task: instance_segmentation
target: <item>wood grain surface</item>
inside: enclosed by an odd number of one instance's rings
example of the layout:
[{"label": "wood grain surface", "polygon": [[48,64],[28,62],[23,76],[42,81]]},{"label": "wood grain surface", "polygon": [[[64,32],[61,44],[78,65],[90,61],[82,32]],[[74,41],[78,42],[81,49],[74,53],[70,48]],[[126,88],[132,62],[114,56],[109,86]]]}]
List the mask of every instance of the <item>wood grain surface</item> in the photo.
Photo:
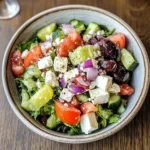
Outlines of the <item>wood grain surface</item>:
[{"label": "wood grain surface", "polygon": [[[103,140],[87,144],[76,145],[59,143],[52,141],[46,139],[34,133],[25,126],[16,116],[11,109],[7,101],[2,85],[2,80],[0,77],[0,150],[150,150],[150,90],[144,104],[139,112],[133,120],[124,128],[120,131],[114,135]],[[105,9],[117,15],[126,21],[136,32],[139,36],[143,42],[150,56],[150,0],[19,0],[21,6],[21,10],[18,16],[10,20],[0,20],[0,64],[2,63],[3,55],[6,47],[10,39],[14,33],[18,28],[21,25],[28,19],[34,15],[46,9],[61,5],[72,4],[84,4],[94,6]],[[1,64],[0,67],[1,70]]]}]

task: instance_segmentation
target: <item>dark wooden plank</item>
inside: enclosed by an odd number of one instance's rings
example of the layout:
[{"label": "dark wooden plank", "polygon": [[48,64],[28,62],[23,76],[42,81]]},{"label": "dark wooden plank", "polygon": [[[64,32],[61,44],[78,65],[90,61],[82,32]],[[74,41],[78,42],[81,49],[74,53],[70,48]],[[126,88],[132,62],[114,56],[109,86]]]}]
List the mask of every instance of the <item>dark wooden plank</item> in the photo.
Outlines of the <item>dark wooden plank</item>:
[{"label": "dark wooden plank", "polygon": [[[43,149],[56,150],[100,150],[98,149],[105,150],[150,150],[150,113],[149,111],[150,103],[149,99],[150,95],[150,90],[143,106],[135,118],[123,129],[114,135],[103,140],[87,144],[76,145],[59,143],[45,139],[29,130],[16,116],[11,109],[8,103],[2,87],[1,74],[0,75],[0,149],[5,150],[39,150]],[[150,18],[150,1],[146,0],[112,0],[114,1],[106,0],[69,0],[20,0],[21,10],[20,14],[16,17],[10,20],[4,21],[0,21],[0,41],[1,45],[0,64],[2,63],[3,54],[8,43],[13,34],[18,28],[21,24],[34,15],[46,9],[61,5],[70,4],[84,4],[99,7],[110,11],[117,15],[126,21],[137,33],[143,42],[150,56],[150,50],[149,52],[150,44],[150,34],[149,30]],[[1,70],[1,64],[0,67]]]}]

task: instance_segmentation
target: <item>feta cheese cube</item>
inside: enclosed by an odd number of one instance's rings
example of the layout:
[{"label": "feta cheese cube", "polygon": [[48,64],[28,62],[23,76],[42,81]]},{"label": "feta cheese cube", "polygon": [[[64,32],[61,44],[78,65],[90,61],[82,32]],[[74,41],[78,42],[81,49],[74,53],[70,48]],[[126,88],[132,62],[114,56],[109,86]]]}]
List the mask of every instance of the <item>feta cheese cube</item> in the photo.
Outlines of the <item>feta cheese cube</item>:
[{"label": "feta cheese cube", "polygon": [[36,85],[39,89],[43,86],[42,85],[39,79],[38,79],[36,83]]},{"label": "feta cheese cube", "polygon": [[96,82],[97,87],[98,87],[104,90],[108,90],[112,85],[112,77],[104,75],[101,75],[97,77],[95,82]]},{"label": "feta cheese cube", "polygon": [[50,56],[46,56],[48,57],[45,57],[39,60],[38,63],[38,68],[40,69],[44,69],[52,66],[53,64],[52,58]]},{"label": "feta cheese cube", "polygon": [[69,71],[64,73],[64,80],[67,82],[74,79],[78,74],[79,76],[79,70],[76,68],[73,69]]},{"label": "feta cheese cube", "polygon": [[22,59],[25,59],[26,55],[27,56],[29,52],[28,50],[24,50],[22,53],[22,56],[21,54]]},{"label": "feta cheese cube", "polygon": [[103,104],[108,102],[109,98],[109,93],[108,92],[101,89],[101,88],[97,88],[89,91],[90,97],[91,98],[93,103],[96,104]]},{"label": "feta cheese cube", "polygon": [[68,59],[65,57],[56,56],[54,60],[54,69],[55,71],[62,72],[63,73],[67,71]]},{"label": "feta cheese cube", "polygon": [[114,83],[112,85],[108,90],[108,92],[113,93],[119,93],[120,91],[120,86],[118,84]]},{"label": "feta cheese cube", "polygon": [[74,94],[70,92],[67,88],[65,88],[61,91],[60,98],[60,99],[64,100],[68,102],[70,102],[71,101],[73,96],[74,96]]},{"label": "feta cheese cube", "polygon": [[92,132],[93,131],[98,129],[98,123],[96,118],[95,113],[89,113],[82,115],[80,121],[81,128],[82,132],[85,132],[83,133],[88,134]]},{"label": "feta cheese cube", "polygon": [[46,72],[45,83],[51,84],[50,85],[53,87],[59,86],[59,83],[56,76],[54,72],[50,71],[48,71]]}]

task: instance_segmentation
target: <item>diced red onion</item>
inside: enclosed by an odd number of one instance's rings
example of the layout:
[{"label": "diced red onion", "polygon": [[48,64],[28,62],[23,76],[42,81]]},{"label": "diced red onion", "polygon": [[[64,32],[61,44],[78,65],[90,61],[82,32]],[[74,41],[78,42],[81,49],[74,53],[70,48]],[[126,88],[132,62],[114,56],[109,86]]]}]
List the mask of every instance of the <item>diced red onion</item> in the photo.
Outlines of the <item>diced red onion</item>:
[{"label": "diced red onion", "polygon": [[81,85],[88,86],[90,85],[90,83],[83,80],[84,79],[80,76],[81,77],[77,77],[76,79]]},{"label": "diced red onion", "polygon": [[48,40],[42,43],[40,43],[41,47],[41,49],[44,55],[46,55],[48,49],[52,47],[52,40]]},{"label": "diced red onion", "polygon": [[64,88],[67,86],[67,82],[63,79],[65,78],[63,76],[60,80],[60,85],[63,89]]},{"label": "diced red onion", "polygon": [[65,35],[67,35],[76,30],[74,28],[72,25],[68,24],[62,24],[62,29]]},{"label": "diced red onion", "polygon": [[98,75],[98,69],[94,68],[86,68],[86,71],[87,75],[86,73],[87,80],[94,81]]},{"label": "diced red onion", "polygon": [[72,93],[76,95],[76,94],[80,94],[85,92],[87,91],[83,88],[76,85],[72,83],[69,87],[69,89]]}]

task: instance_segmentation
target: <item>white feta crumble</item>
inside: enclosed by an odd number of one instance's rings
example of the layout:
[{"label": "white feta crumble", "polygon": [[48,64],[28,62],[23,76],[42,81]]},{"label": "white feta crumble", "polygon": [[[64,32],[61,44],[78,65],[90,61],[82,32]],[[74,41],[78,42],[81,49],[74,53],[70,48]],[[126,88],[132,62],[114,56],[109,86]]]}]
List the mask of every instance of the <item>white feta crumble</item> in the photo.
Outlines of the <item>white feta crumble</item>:
[{"label": "white feta crumble", "polygon": [[106,91],[105,91],[100,88],[97,88],[89,91],[90,97],[90,98],[94,100],[92,102],[95,104],[103,104],[108,102],[109,98],[109,93]]},{"label": "white feta crumble", "polygon": [[52,66],[53,64],[53,62],[51,56],[47,56],[43,58],[38,61],[38,68],[40,69],[44,69]]},{"label": "white feta crumble", "polygon": [[55,46],[53,47],[57,46],[57,44],[54,40],[54,42],[52,42],[52,46]]},{"label": "white feta crumble", "polygon": [[80,121],[81,128],[82,132],[85,132],[83,133],[88,134],[92,132],[93,131],[98,129],[98,124],[95,113],[88,113],[83,115],[82,114]]},{"label": "white feta crumble", "polygon": [[108,90],[112,85],[112,77],[105,75],[101,75],[97,77],[95,81],[97,86],[98,87],[104,90]]},{"label": "white feta crumble", "polygon": [[78,74],[79,76],[79,70],[76,68],[73,69],[69,71],[64,73],[64,80],[67,82],[74,79]]},{"label": "white feta crumble", "polygon": [[65,57],[56,56],[54,60],[54,70],[60,72],[64,73],[65,72],[67,71],[68,61],[69,60]]},{"label": "white feta crumble", "polygon": [[74,94],[70,92],[67,88],[65,88],[61,91],[60,98],[60,99],[64,100],[68,102],[70,102],[71,101],[73,96],[74,96]]},{"label": "white feta crumble", "polygon": [[96,35],[100,35],[98,36],[103,35],[104,35],[105,31],[104,33],[104,30],[101,30],[97,31]]},{"label": "white feta crumble", "polygon": [[108,90],[108,92],[113,93],[119,93],[120,91],[120,86],[118,84],[114,83],[112,85]]},{"label": "white feta crumble", "polygon": [[84,42],[88,42],[90,39],[91,37],[92,39],[92,35],[86,34],[87,35],[83,35],[83,40]]},{"label": "white feta crumble", "polygon": [[50,39],[50,35],[46,35],[46,40],[49,40]]},{"label": "white feta crumble", "polygon": [[58,46],[61,42],[61,39],[60,38],[56,38],[55,41],[55,42]]},{"label": "white feta crumble", "polygon": [[93,66],[96,68],[98,68],[98,61],[94,59],[92,59]]},{"label": "white feta crumble", "polygon": [[26,59],[24,58],[28,55],[29,51],[27,49],[23,51],[21,56],[23,60],[24,59]]},{"label": "white feta crumble", "polygon": [[51,84],[50,85],[53,87],[59,86],[59,83],[56,76],[54,72],[50,71],[48,71],[46,72],[45,83]]},{"label": "white feta crumble", "polygon": [[36,85],[39,89],[43,86],[42,85],[39,79],[38,79],[36,83]]},{"label": "white feta crumble", "polygon": [[94,30],[90,30],[88,33],[93,36],[95,35],[95,31]]}]

